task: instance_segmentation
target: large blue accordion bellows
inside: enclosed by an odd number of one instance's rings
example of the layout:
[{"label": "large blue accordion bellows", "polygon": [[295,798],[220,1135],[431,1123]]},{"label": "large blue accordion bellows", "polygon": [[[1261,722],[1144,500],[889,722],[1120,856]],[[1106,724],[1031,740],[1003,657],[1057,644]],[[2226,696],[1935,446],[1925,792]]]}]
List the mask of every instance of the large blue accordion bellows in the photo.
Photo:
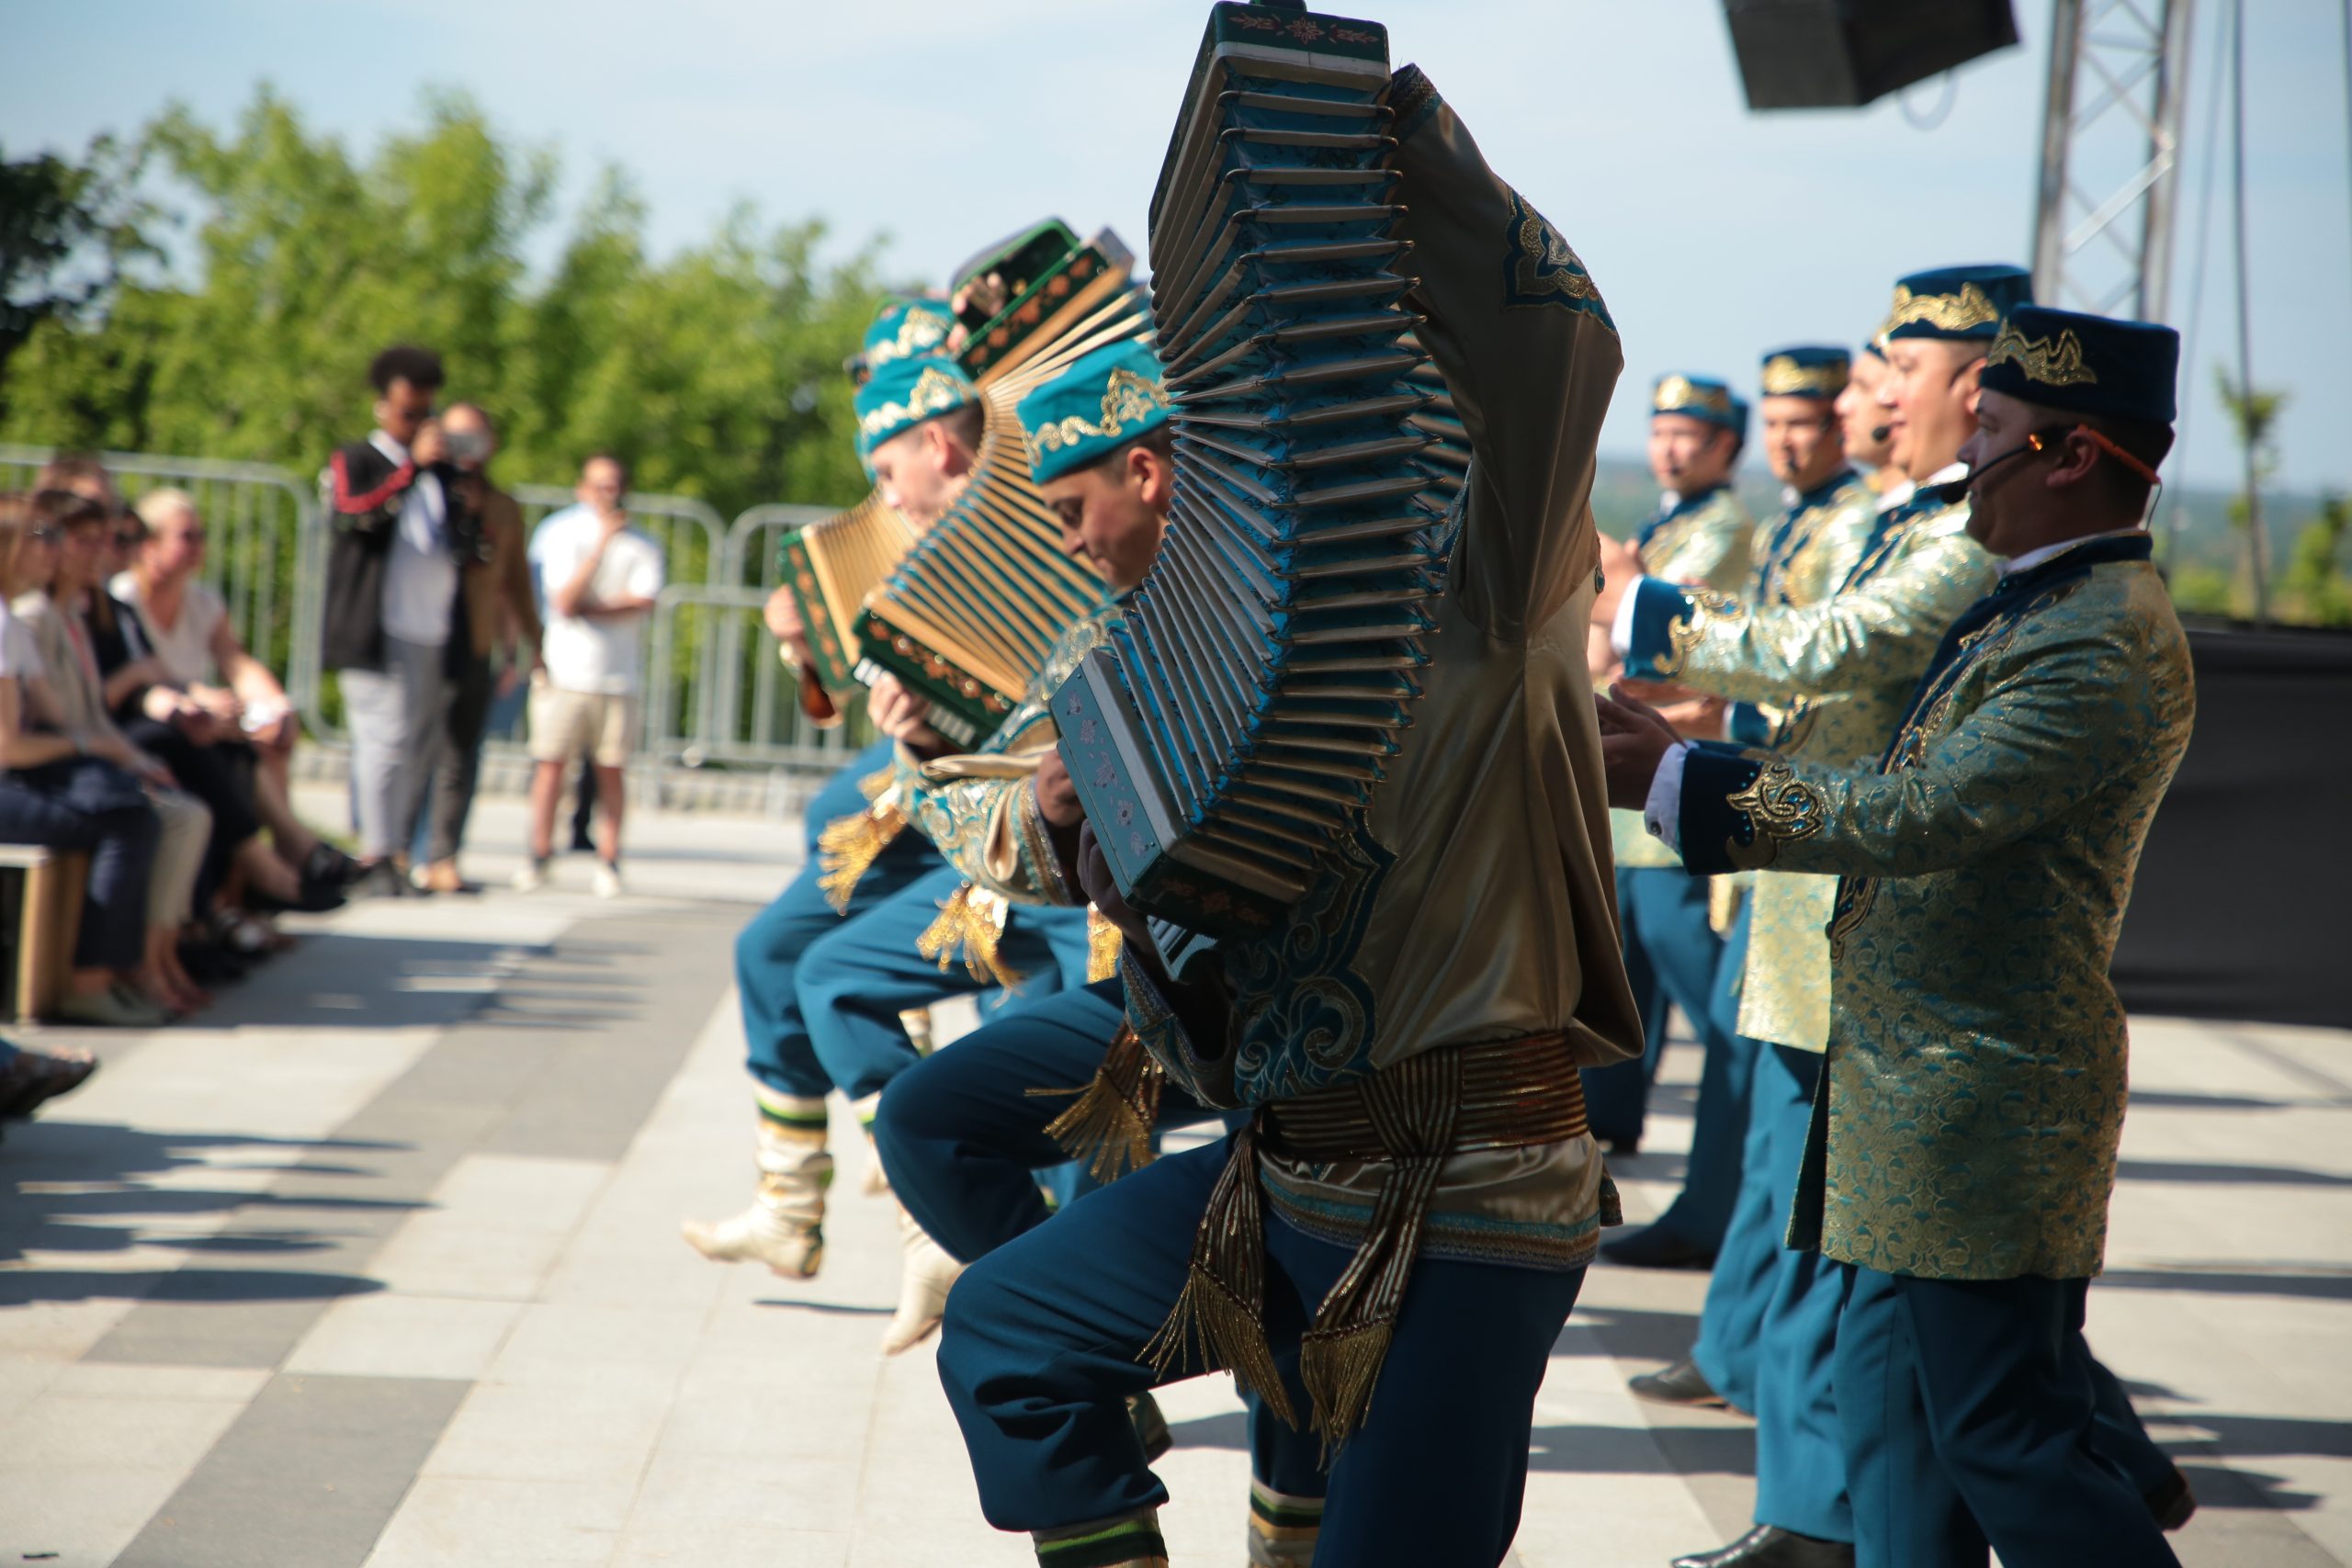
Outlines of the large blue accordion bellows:
[{"label": "large blue accordion bellows", "polygon": [[1457,422],[1412,333],[1407,247],[1396,235],[1385,32],[1379,25],[1285,8],[1227,4],[1216,6],[1151,207],[1153,310],[1174,433],[1176,489],[1165,546],[1108,647],[1091,655],[1055,697],[1054,712],[1071,775],[1122,892],[1137,909],[1199,932],[1240,937],[1271,932],[1313,884],[1327,849],[1357,828],[1408,719],[1443,570],[1440,504],[1461,482]]}]

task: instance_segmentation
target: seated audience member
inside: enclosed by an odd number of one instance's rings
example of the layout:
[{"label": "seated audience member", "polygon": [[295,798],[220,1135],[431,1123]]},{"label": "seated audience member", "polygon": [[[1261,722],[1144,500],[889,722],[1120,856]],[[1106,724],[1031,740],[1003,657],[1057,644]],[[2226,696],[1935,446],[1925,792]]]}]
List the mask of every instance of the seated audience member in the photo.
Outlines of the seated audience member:
[{"label": "seated audience member", "polygon": [[102,682],[83,607],[102,570],[110,525],[105,506],[65,492],[40,492],[32,500],[33,529],[17,558],[24,574],[11,611],[28,627],[43,672],[25,678],[32,713],[66,736],[128,751],[130,771],[140,775],[161,826],[157,851],[151,863],[141,986],[155,1001],[176,1013],[193,1010],[209,999],[183,967],[176,950],[185,928],[194,917],[193,892],[209,840],[212,816],[198,799],[176,788],[164,763],[130,744],[107,710]]},{"label": "seated audience member", "polygon": [[[168,767],[179,787],[206,804],[214,825],[196,888],[196,904],[204,930],[180,946],[181,964],[199,981],[242,978],[248,957],[266,952],[282,941],[255,909],[294,908],[315,912],[338,907],[344,899],[334,880],[305,880],[285,863],[263,838],[254,799],[258,774],[254,749],[244,742],[239,728],[183,687],[153,647],[153,638],[136,607],[101,587],[90,592],[85,613],[108,712],[133,744]],[[141,552],[146,530],[136,513],[126,509],[115,514],[101,568],[101,582]]]},{"label": "seated audience member", "polygon": [[131,561],[111,579],[112,596],[133,608],[166,686],[214,717],[223,740],[251,747],[254,763],[253,808],[269,833],[271,850],[300,878],[301,891],[289,897],[277,880],[258,885],[272,897],[305,908],[322,907],[327,890],[340,886],[357,874],[357,863],[313,833],[296,818],[290,804],[290,760],[300,727],[280,681],[239,639],[220,591],[202,580],[208,529],[191,496],[175,489],[158,489],[141,497],[136,509],[146,536]]},{"label": "seated audience member", "polygon": [[45,580],[54,570],[57,535],[54,505],[37,511],[27,496],[0,496],[0,841],[88,854],[90,863],[69,985],[58,1010],[62,1019],[78,1023],[150,1027],[164,1022],[170,1015],[141,989],[149,886],[160,833],[158,816],[130,769],[139,761],[135,750],[116,733],[74,734],[41,728],[33,719],[29,686],[44,678],[44,663],[29,632],[6,607],[28,579]]}]

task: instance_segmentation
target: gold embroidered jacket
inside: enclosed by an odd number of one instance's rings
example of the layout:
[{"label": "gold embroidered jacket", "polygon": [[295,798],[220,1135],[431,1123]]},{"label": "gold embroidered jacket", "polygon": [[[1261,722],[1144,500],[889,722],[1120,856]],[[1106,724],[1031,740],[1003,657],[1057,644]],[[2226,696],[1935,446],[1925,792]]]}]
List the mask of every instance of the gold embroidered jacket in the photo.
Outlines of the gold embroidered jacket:
[{"label": "gold embroidered jacket", "polygon": [[2126,1097],[2126,1019],[2107,975],[2143,840],[2191,735],[2195,692],[2187,645],[2142,536],[2094,540],[2008,580],[1956,624],[1875,773],[1836,769],[1725,748],[1697,748],[1685,760],[1679,820],[1680,849],[1694,871],[1762,865],[1841,875],[1833,926],[1834,1010],[1828,1058],[1793,1214],[1790,1243],[1883,1272],[1951,1279],[2085,1278],[2099,1270]]},{"label": "gold embroidered jacket", "polygon": [[[1826,524],[1850,533],[1858,506],[1872,534],[1835,592],[1803,603],[1799,577],[1785,572],[1776,583],[1777,601],[1748,607],[1682,593],[1668,602],[1667,585],[1643,581],[1626,670],[1635,676],[1671,666],[1670,679],[1756,707],[1734,712],[1734,738],[1797,759],[1843,768],[1877,756],[1944,631],[1994,581],[1993,561],[1966,534],[1966,501],[1939,491],[1879,516],[1866,487],[1856,485],[1847,505],[1821,514]],[[1818,1052],[1827,1041],[1830,1020],[1830,966],[1826,930],[1835,889],[1829,877],[1771,874],[1755,878],[1737,1028],[1752,1038]]]},{"label": "gold embroidered jacket", "polygon": [[[1753,521],[1734,488],[1724,484],[1701,495],[1681,498],[1643,525],[1634,538],[1641,552],[1644,570],[1670,581],[1727,594],[1737,592],[1751,575]],[[1667,867],[1679,864],[1671,852],[1645,831],[1638,812],[1611,811],[1611,827],[1615,863],[1620,867]]]},{"label": "gold embroidered jacket", "polygon": [[1123,611],[1108,603],[1070,627],[1059,639],[1017,705],[978,753],[922,761],[902,746],[897,749],[893,770],[896,804],[914,826],[931,839],[945,859],[982,891],[1014,903],[1068,905],[1084,902],[1082,894],[1064,884],[1031,784],[1039,761],[1058,740],[1048,709],[1049,697],[1088,652],[1102,645]]}]

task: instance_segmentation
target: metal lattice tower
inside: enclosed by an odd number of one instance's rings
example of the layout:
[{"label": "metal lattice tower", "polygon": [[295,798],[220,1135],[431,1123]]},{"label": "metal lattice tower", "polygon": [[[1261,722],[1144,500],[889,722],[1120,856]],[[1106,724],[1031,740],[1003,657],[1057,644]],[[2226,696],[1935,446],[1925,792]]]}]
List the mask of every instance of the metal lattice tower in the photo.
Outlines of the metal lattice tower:
[{"label": "metal lattice tower", "polygon": [[2035,298],[2060,307],[2160,321],[2165,318],[2170,280],[2192,0],[2055,0],[2034,240]]}]

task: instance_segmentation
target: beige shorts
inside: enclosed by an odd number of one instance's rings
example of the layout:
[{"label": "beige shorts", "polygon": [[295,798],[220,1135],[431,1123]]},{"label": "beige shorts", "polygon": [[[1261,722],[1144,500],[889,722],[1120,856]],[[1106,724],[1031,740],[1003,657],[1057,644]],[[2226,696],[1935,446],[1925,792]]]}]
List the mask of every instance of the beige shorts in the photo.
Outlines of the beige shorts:
[{"label": "beige shorts", "polygon": [[600,767],[616,768],[627,764],[638,727],[638,702],[633,695],[573,692],[552,687],[542,673],[535,678],[528,703],[529,754],[535,761],[564,762],[587,755]]}]

